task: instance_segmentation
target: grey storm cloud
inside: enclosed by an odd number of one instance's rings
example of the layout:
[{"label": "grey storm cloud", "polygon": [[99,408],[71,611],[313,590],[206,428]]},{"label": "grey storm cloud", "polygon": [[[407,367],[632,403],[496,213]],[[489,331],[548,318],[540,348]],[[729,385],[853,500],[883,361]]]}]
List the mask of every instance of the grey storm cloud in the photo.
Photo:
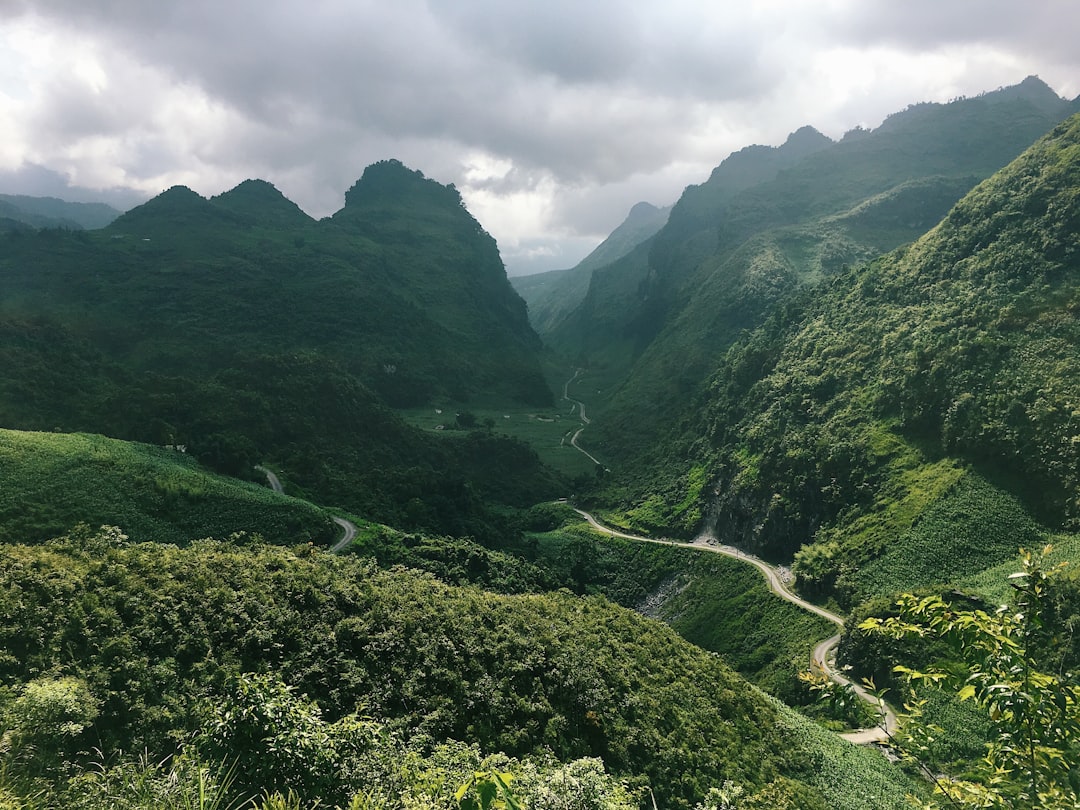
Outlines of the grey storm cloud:
[{"label": "grey storm cloud", "polygon": [[[507,252],[545,239],[602,238],[639,199],[670,205],[687,182],[701,182],[728,152],[753,142],[780,143],[789,131],[808,123],[828,131],[879,122],[886,113],[934,94],[980,92],[1042,71],[1058,92],[1077,94],[1080,59],[1074,52],[1080,14],[1071,0],[910,0],[748,0],[738,5],[689,0],[545,0],[229,0],[3,0],[0,21],[87,45],[108,82],[88,93],[86,76],[60,70],[37,77],[32,101],[17,108],[25,164],[87,174],[92,161],[115,161],[113,176],[151,193],[157,183],[188,182],[206,194],[250,175],[269,179],[312,214],[330,213],[367,163],[393,156],[443,182],[456,182],[472,209],[480,208]],[[962,50],[941,77],[942,59]],[[940,60],[920,68],[923,54]]]}]

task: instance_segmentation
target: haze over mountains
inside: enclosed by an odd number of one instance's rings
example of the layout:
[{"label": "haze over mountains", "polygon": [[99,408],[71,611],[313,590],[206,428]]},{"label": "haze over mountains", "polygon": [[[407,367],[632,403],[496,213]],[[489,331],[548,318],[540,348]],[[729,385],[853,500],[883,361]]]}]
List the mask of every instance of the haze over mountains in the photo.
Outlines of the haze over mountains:
[{"label": "haze over mountains", "polygon": [[[629,531],[688,538],[706,534],[791,568],[800,594],[859,617],[883,610],[900,590],[956,591],[981,606],[999,598],[987,578],[1014,561],[1018,547],[1055,542],[1063,559],[1080,559],[1080,107],[1034,79],[950,104],[917,104],[835,141],[806,126],[776,147],[750,146],[732,154],[667,210],[643,203],[584,261],[569,270],[508,280],[496,245],[456,192],[391,159],[369,166],[334,216],[316,222],[266,182],[252,179],[210,200],[177,186],[95,230],[73,229],[58,206],[0,234],[0,530],[7,556],[1,634],[19,654],[0,654],[2,684],[25,696],[36,677],[76,678],[101,707],[97,738],[115,748],[167,754],[183,738],[202,756],[243,754],[305,728],[343,757],[297,775],[272,754],[243,760],[245,788],[293,789],[342,804],[360,789],[357,772],[398,798],[423,788],[404,773],[483,774],[481,751],[521,758],[504,766],[526,776],[597,756],[596,784],[612,797],[648,785],[664,807],[701,808],[710,788],[738,786],[752,807],[893,808],[925,788],[874,752],[856,750],[762,694],[728,668],[837,728],[864,723],[857,709],[816,706],[804,679],[814,628],[772,604],[764,586],[737,561],[703,562],[686,550],[596,537],[559,498],[569,497]],[[196,707],[205,696],[222,712],[247,700],[289,707],[293,728],[203,727]],[[546,466],[538,453],[574,438],[604,463],[573,481]],[[315,551],[337,532],[328,517],[343,508],[361,527],[345,561]],[[967,773],[981,744],[944,731],[940,770]],[[287,501],[252,485],[255,463],[269,464],[303,500]],[[840,649],[863,675],[890,670],[850,633]],[[357,746],[351,713],[363,704],[379,725],[380,745]],[[61,618],[29,599],[54,581],[63,581]],[[1065,633],[1056,654],[1065,672],[1080,668],[1080,641]],[[77,772],[93,717],[58,760]],[[60,807],[71,792],[59,770],[43,779]],[[611,603],[666,617],[682,638]],[[131,539],[73,524],[115,522]],[[644,790],[612,807],[652,806]],[[271,549],[241,531],[256,531],[285,549]],[[302,705],[276,678],[321,706]]]}]

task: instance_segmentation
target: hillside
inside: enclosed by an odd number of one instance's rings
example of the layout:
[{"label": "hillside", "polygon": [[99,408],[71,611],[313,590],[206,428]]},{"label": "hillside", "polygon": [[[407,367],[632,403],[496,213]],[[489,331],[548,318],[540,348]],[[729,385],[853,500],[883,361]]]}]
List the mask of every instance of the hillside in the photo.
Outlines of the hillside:
[{"label": "hillside", "polygon": [[916,579],[950,579],[1012,558],[1017,545],[1034,543],[1044,536],[1035,521],[1060,532],[1080,529],[1080,443],[1077,439],[1080,395],[1080,334],[1078,330],[1080,231],[1080,116],[1071,117],[1002,171],[972,190],[934,229],[911,246],[838,276],[811,300],[782,311],[728,352],[700,404],[704,417],[698,428],[708,443],[710,490],[707,509],[714,530],[781,555],[794,553],[809,537],[816,541],[796,558],[805,587],[848,601],[881,590],[868,561],[889,551],[902,538],[916,554],[965,554],[963,571],[942,560]]},{"label": "hillside", "polygon": [[95,435],[22,432],[0,429],[0,543],[34,543],[49,540],[81,522],[94,527],[104,524],[117,526],[130,538],[182,544],[199,537],[227,537],[236,532],[257,533],[269,542],[290,544],[311,542],[326,546],[340,533],[326,512],[300,500],[274,494],[266,486],[211,474],[178,449],[128,443]]},{"label": "hillside", "polygon": [[[917,104],[890,117],[875,130],[854,130],[835,143],[810,130],[801,130],[780,148],[754,147],[735,154],[718,167],[705,185],[688,188],[637,267],[624,284],[594,273],[597,289],[565,324],[575,332],[565,338],[607,362],[616,357],[626,371],[626,380],[612,393],[607,414],[591,436],[591,446],[601,449],[608,459],[628,461],[658,439],[657,429],[678,419],[712,373],[717,359],[745,330],[758,326],[772,309],[800,293],[918,237],[935,224],[975,184],[1009,162],[1071,111],[1072,106],[1032,77],[1016,87],[946,104]],[[605,342],[625,347],[612,352]]]}]

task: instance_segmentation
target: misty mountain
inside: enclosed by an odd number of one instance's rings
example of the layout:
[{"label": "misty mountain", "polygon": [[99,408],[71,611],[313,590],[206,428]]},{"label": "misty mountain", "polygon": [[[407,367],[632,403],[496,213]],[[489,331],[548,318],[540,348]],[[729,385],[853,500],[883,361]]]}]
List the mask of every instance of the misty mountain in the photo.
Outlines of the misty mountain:
[{"label": "misty mountain", "polygon": [[655,234],[667,221],[671,207],[659,208],[646,202],[640,202],[632,207],[626,219],[596,248],[573,268],[511,278],[511,283],[527,304],[531,324],[543,338],[548,333],[582,302],[585,296],[594,270],[619,260]]},{"label": "misty mountain", "polygon": [[95,229],[104,227],[120,215],[119,211],[104,203],[90,202],[69,202],[51,197],[37,197],[22,195],[0,194],[0,218],[35,228]]}]

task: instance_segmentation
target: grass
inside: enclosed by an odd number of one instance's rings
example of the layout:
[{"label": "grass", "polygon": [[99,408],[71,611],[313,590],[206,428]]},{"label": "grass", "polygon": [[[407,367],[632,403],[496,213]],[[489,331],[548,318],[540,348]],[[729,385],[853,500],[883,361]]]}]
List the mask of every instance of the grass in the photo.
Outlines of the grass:
[{"label": "grass", "polygon": [[304,501],[275,494],[264,485],[211,474],[183,452],[89,434],[29,432],[0,429],[0,542],[39,542],[62,533],[77,523],[117,525],[134,540],[180,543],[207,536],[223,537],[242,531],[262,534],[267,541],[279,543],[330,542],[338,532],[326,512]]},{"label": "grass", "polygon": [[[1008,576],[1023,569],[1018,554],[1005,561],[964,577],[957,582],[960,588],[977,594],[992,603],[1003,604],[1009,603],[1016,593],[1009,583]],[[1052,566],[1061,563],[1066,564],[1068,570],[1074,571],[1080,564],[1080,534],[1047,534],[1040,535],[1037,543],[1029,544],[1028,548],[1034,551],[1050,544],[1051,548],[1045,559],[1046,566]]]},{"label": "grass", "polygon": [[969,472],[959,479],[949,491],[925,508],[908,529],[898,534],[880,556],[853,573],[851,580],[858,594],[865,596],[885,596],[934,584],[943,585],[1014,559],[1019,547],[1040,544],[1041,531],[1018,501],[974,473]]}]

